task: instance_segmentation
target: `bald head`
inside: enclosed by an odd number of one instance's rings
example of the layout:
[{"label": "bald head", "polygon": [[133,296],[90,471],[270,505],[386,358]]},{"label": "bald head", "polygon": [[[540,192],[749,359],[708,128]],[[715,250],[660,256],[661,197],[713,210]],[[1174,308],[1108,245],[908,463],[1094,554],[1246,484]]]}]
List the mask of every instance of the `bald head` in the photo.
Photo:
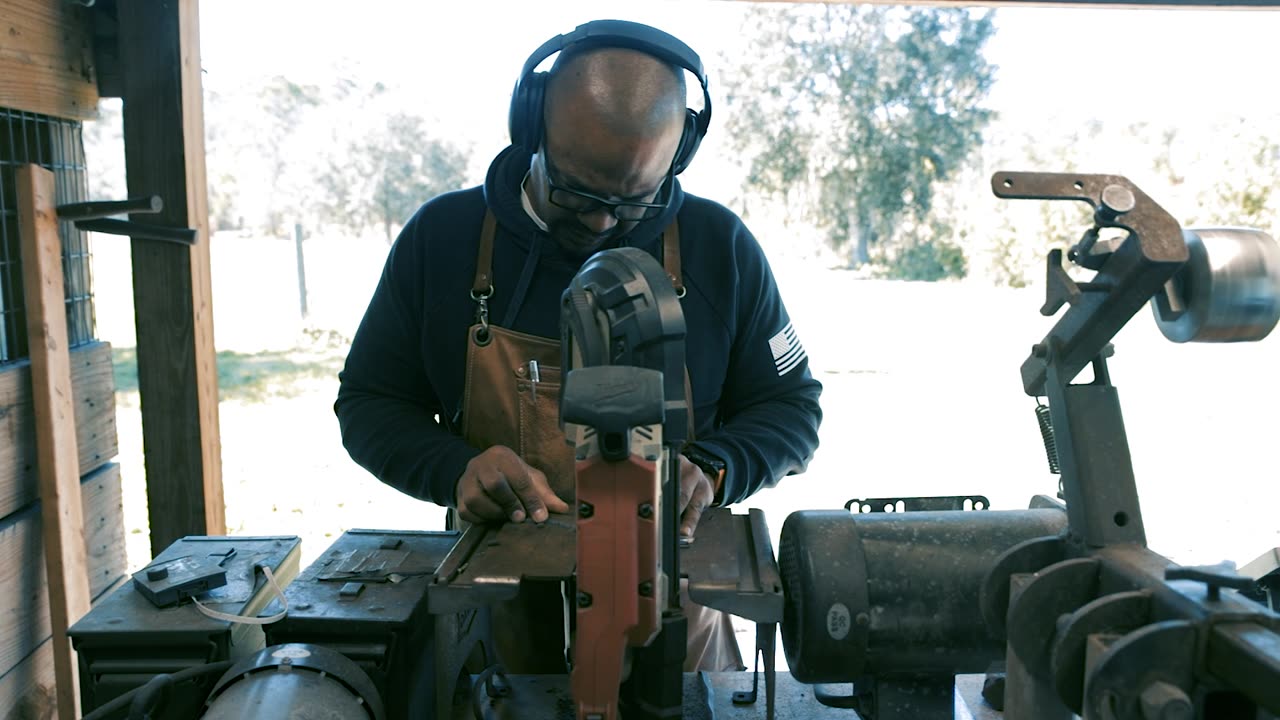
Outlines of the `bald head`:
[{"label": "bald head", "polygon": [[[623,48],[603,48],[561,55],[551,72],[544,100],[544,144],[531,160],[531,192],[535,209],[548,226],[550,234],[565,248],[584,256],[628,232],[636,221],[619,221],[611,210],[595,209],[580,213],[573,209],[583,202],[568,195],[569,190],[615,201],[653,202],[670,173],[683,129],[686,111],[684,78],[680,70],[648,54]],[[551,178],[563,189],[559,206],[551,200]]]},{"label": "bald head", "polygon": [[667,63],[646,53],[624,48],[603,48],[570,54],[558,60],[549,79],[544,107],[546,127],[551,128],[571,121],[574,117],[600,126],[614,135],[625,138],[660,135],[681,124],[685,113],[685,86],[682,72]]}]

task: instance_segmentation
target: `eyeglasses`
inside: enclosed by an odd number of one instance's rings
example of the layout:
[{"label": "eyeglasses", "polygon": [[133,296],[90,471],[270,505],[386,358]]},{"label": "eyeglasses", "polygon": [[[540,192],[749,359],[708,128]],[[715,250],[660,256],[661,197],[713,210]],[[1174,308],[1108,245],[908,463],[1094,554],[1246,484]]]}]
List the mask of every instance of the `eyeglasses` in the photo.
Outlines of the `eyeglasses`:
[{"label": "eyeglasses", "polygon": [[675,163],[673,162],[657,194],[666,196],[651,202],[643,202],[631,200],[615,201],[590,193],[569,188],[555,181],[553,166],[544,147],[541,153],[550,190],[549,197],[551,204],[580,215],[593,213],[605,208],[618,221],[642,221],[656,217],[666,210],[671,201]]}]

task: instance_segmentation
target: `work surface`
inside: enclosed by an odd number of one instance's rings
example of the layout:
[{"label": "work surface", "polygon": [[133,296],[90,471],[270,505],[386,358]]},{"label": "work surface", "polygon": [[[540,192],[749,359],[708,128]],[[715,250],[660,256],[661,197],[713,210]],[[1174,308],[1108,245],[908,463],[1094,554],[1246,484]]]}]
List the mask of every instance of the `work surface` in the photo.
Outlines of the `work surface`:
[{"label": "work surface", "polygon": [[[509,677],[510,694],[505,697],[482,701],[483,720],[575,720],[574,708],[568,692],[568,675],[526,675]],[[715,673],[685,673],[685,711],[682,720],[766,720],[763,674],[755,704],[735,705],[732,700],[734,692],[751,688],[751,672],[719,672]],[[825,707],[815,699],[813,687],[798,682],[787,672],[777,672],[775,720],[853,720],[859,716],[853,710]],[[1003,716],[981,700],[982,675],[957,676],[955,720],[994,720]],[[456,706],[452,720],[472,720],[477,717],[469,703]],[[849,686],[822,686],[836,695],[848,691]]]}]

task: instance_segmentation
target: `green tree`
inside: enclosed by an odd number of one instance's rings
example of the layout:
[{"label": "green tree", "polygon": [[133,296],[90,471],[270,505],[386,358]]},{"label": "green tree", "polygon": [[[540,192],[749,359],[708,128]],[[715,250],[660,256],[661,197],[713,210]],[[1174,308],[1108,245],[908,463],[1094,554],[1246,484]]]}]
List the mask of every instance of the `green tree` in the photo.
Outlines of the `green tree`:
[{"label": "green tree", "polygon": [[358,232],[375,225],[382,225],[388,244],[392,241],[394,228],[408,219],[421,203],[436,195],[462,187],[466,179],[467,155],[453,145],[429,137],[423,118],[405,113],[394,113],[367,137],[351,143],[342,158],[331,161],[329,171],[320,178],[320,184],[326,195],[321,204],[321,211],[328,221]]},{"label": "green tree", "polygon": [[1242,117],[1219,126],[1218,134],[1230,152],[1215,148],[1202,163],[1212,180],[1204,183],[1207,187],[1199,194],[1199,222],[1205,224],[1234,225],[1269,230],[1275,226],[1280,210],[1280,144],[1260,130],[1257,124]]},{"label": "green tree", "polygon": [[[830,4],[813,6],[759,7],[750,14],[748,36],[756,38],[751,56],[728,78],[729,130],[735,150],[748,161],[747,190],[801,204],[800,213],[826,230],[834,248],[853,246],[852,263],[867,263],[876,243],[893,243],[903,219],[918,227],[927,227],[935,185],[951,177],[980,142],[982,130],[993,114],[981,106],[994,80],[994,67],[982,56],[983,47],[994,32],[993,13],[947,8],[917,8]],[[934,243],[934,239],[916,240],[915,245]]]}]

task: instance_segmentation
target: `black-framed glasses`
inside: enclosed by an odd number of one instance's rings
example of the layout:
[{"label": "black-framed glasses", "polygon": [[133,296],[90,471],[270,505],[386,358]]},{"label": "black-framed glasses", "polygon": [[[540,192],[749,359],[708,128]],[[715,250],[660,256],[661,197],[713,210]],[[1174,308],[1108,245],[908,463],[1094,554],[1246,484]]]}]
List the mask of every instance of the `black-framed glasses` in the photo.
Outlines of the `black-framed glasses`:
[{"label": "black-framed glasses", "polygon": [[644,221],[658,216],[669,207],[673,194],[674,162],[670,166],[664,182],[657,192],[658,196],[651,203],[632,200],[615,201],[590,193],[565,187],[553,178],[554,168],[544,148],[541,152],[549,188],[549,201],[555,206],[580,215],[593,213],[605,208],[618,221]]}]

